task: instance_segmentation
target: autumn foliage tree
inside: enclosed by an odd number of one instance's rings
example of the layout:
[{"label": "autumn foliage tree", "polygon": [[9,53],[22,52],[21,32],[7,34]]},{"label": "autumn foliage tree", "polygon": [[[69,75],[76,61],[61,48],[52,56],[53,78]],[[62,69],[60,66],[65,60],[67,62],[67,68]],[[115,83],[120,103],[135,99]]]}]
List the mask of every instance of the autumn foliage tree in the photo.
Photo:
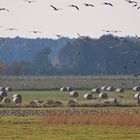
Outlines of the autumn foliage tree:
[{"label": "autumn foliage tree", "polygon": [[1,61],[0,62],[0,72],[3,72],[6,68],[5,64]]}]

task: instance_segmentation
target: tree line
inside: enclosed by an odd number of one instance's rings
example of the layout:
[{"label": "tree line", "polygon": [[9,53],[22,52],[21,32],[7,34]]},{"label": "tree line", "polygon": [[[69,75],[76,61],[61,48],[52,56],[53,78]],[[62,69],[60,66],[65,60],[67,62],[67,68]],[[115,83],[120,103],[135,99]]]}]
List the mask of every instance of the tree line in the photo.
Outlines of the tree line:
[{"label": "tree line", "polygon": [[[55,48],[51,45],[45,44],[43,47],[41,43],[38,43],[38,49],[34,56],[29,60],[20,60],[16,59],[10,63],[6,64],[4,70],[3,68],[1,74],[8,75],[101,75],[132,74],[139,75],[140,71],[140,40],[134,37],[126,37],[125,40],[119,39],[112,35],[104,35],[98,39],[85,38],[71,39],[66,39],[59,40],[60,46]],[[3,61],[4,63],[4,59],[0,59]],[[32,53],[32,50],[29,52]]]}]

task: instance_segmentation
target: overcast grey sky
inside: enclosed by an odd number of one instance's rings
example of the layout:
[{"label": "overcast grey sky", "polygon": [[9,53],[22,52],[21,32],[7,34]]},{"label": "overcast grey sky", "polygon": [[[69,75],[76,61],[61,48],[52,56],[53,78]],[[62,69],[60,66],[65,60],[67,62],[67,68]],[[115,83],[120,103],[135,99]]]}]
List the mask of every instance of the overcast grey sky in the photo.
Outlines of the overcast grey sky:
[{"label": "overcast grey sky", "polygon": [[[55,37],[55,34],[61,34],[64,36],[73,37],[77,37],[77,33],[83,35],[87,35],[93,37],[98,37],[105,33],[101,30],[122,30],[122,33],[115,34],[121,36],[130,35],[134,36],[136,34],[140,36],[140,8],[138,11],[136,7],[132,7],[132,4],[128,4],[125,0],[38,0],[30,4],[22,0],[0,0],[0,8],[6,8],[10,10],[10,12],[0,11],[0,26],[4,26],[0,28],[0,36],[5,37],[13,37],[17,36],[26,37]],[[64,9],[56,12],[51,9],[50,4],[62,9]],[[85,7],[83,4],[84,2],[92,4],[96,6],[94,8],[90,7]],[[77,5],[80,9],[80,11],[67,6],[71,4]],[[103,2],[111,2],[114,6],[114,7],[102,5]],[[16,31],[4,30],[11,27],[19,29]],[[42,33],[34,34],[29,31],[36,30],[43,32]],[[138,1],[140,7],[140,0],[135,0]]]}]

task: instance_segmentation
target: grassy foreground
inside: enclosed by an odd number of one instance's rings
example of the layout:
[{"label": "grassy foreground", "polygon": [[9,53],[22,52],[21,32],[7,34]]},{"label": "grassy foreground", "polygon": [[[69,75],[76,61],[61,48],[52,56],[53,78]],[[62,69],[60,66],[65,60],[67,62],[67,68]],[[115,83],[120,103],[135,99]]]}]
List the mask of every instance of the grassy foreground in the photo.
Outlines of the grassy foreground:
[{"label": "grassy foreground", "polygon": [[9,140],[67,140],[116,140],[135,140],[139,139],[140,135],[140,128],[138,127],[123,126],[99,125],[73,125],[65,124],[67,125],[62,124],[56,125],[51,124],[43,123],[42,118],[38,117],[1,117],[0,120],[0,129],[1,127],[0,135],[0,139]]}]

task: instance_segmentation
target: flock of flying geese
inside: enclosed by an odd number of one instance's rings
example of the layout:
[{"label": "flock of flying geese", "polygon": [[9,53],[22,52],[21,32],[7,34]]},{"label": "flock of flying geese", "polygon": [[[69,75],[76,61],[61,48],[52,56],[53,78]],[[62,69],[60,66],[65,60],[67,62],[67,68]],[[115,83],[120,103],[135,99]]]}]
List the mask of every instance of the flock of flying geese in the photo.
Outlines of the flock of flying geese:
[{"label": "flock of flying geese", "polygon": [[[131,7],[135,7],[139,10],[140,8],[139,3],[136,1],[128,0],[124,0],[127,2],[133,6]],[[123,31],[118,30],[101,30],[104,32],[112,34],[115,33],[113,34],[121,32]],[[53,5],[50,5],[51,8],[55,11],[63,10],[62,8],[58,8]],[[105,2],[101,4],[111,7],[113,7],[115,6],[111,3],[109,2]],[[70,7],[74,8],[79,11],[81,9],[76,5],[72,4],[67,6]],[[94,7],[96,6],[90,3],[83,3],[84,6],[89,7]],[[25,2],[30,4],[38,1],[34,0],[22,0]],[[1,9],[0,7],[0,11],[3,11],[10,12],[10,10],[4,7],[2,7]],[[40,31],[34,30],[32,31],[28,31],[31,33],[37,34],[39,33],[43,33]],[[82,38],[89,39],[88,37],[80,35],[81,34],[77,33],[78,37],[84,39]],[[5,30],[14,31],[18,30],[19,29],[13,28],[9,28]],[[124,38],[120,38],[117,36],[115,36],[116,40],[120,40],[120,39],[124,41],[126,41],[122,39]],[[54,34],[57,35],[55,36],[59,38],[63,36],[59,34]],[[137,39],[139,39],[140,41],[140,37],[137,35],[135,35]],[[3,27],[1,26],[0,26],[1,29]]]},{"label": "flock of flying geese", "polygon": [[[129,0],[126,0],[128,3],[133,4],[132,7],[137,7],[137,9],[140,9],[140,6],[138,6],[138,2]],[[109,6],[114,7],[114,5],[113,4],[108,2],[105,2],[101,4]],[[84,6],[89,7],[96,7],[92,4],[88,3],[83,3]],[[57,11],[60,10],[64,10],[61,8],[56,8],[55,6],[51,5],[50,6],[54,9],[53,10]],[[76,5],[72,5],[74,4],[68,6],[71,7],[72,7],[76,9],[76,10],[80,10],[80,8]]]},{"label": "flock of flying geese", "polygon": [[[91,7],[96,7],[92,4],[86,3],[83,3],[84,6]],[[61,8],[56,8],[55,6],[51,5],[50,6],[54,9],[53,10],[57,11],[60,10],[64,10]],[[74,4],[68,6],[71,7],[72,7],[76,9],[76,10],[80,10],[80,8],[76,5],[72,5]],[[113,4],[106,2],[102,3],[105,5],[107,5],[113,7]]]},{"label": "flock of flying geese", "polygon": [[[132,7],[137,7],[137,9],[140,9],[140,6],[139,6],[137,1],[128,0],[124,0],[126,1],[131,4],[132,4]],[[101,4],[109,6],[113,7],[115,6],[111,3],[109,2],[105,2]],[[84,6],[89,7],[96,7],[92,4],[88,3],[83,3]],[[72,7],[78,10],[80,10],[80,8],[76,5],[72,4],[67,7]],[[22,1],[26,2],[30,4],[37,1],[33,0],[24,0]],[[51,5],[50,6],[54,9],[53,10],[57,11],[60,10],[64,10],[61,8],[56,8],[55,6]],[[0,11],[5,11],[9,12],[11,11],[6,8],[0,8]]]}]

